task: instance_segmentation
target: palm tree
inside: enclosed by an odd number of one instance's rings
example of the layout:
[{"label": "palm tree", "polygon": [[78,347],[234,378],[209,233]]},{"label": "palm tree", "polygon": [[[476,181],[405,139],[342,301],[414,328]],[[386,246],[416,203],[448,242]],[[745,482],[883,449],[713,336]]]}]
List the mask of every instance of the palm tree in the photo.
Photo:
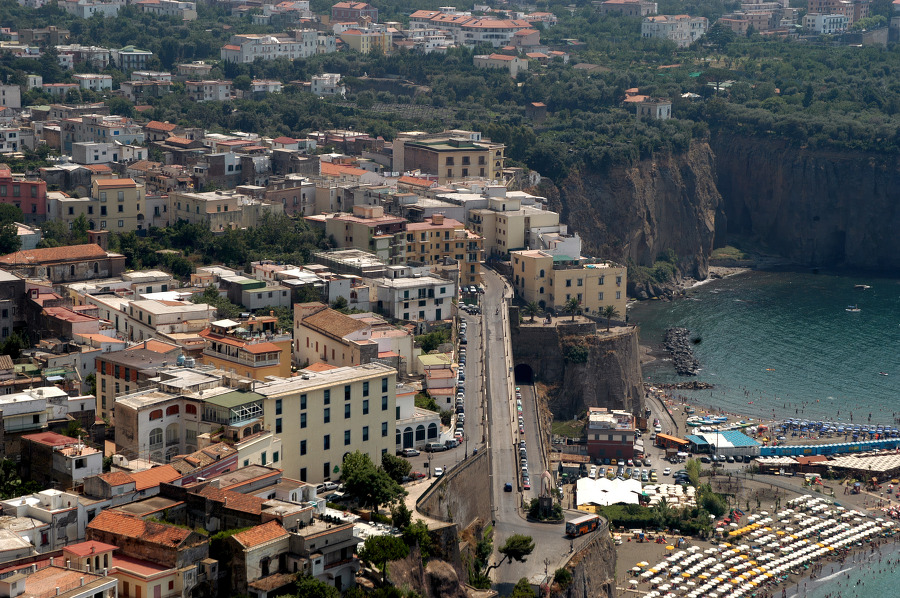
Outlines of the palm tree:
[{"label": "palm tree", "polygon": [[530,316],[530,321],[533,322],[535,321],[535,317],[541,313],[541,309],[537,302],[532,301],[525,305],[524,309],[524,313]]},{"label": "palm tree", "polygon": [[667,523],[673,512],[673,509],[666,499],[667,498],[663,498],[653,507],[652,512],[653,518],[659,529],[664,529],[667,527]]},{"label": "palm tree", "polygon": [[606,318],[607,324],[607,331],[611,330],[610,329],[610,323],[611,319],[620,317],[621,314],[619,313],[614,305],[607,305],[602,309],[601,313],[602,317]]},{"label": "palm tree", "polygon": [[580,300],[576,297],[573,296],[566,301],[564,305],[565,310],[571,313],[572,321],[574,321],[574,317],[580,306]]}]

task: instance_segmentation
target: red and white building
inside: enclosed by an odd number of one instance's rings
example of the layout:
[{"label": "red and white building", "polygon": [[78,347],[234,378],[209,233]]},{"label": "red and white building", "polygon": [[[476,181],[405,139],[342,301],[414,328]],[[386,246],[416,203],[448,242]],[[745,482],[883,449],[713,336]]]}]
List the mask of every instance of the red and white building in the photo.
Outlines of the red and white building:
[{"label": "red and white building", "polygon": [[588,453],[593,460],[606,458],[627,459],[633,458],[635,454],[635,418],[630,412],[616,410],[610,411],[604,408],[596,407],[589,407],[588,412],[588,420],[585,430]]}]

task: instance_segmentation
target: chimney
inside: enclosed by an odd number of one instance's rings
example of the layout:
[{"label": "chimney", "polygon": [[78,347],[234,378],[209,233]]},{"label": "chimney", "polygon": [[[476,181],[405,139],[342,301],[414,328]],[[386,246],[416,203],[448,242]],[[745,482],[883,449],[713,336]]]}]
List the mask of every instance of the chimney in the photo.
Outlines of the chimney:
[{"label": "chimney", "polygon": [[444,221],[444,215],[439,213],[435,213],[432,217],[432,224],[438,226],[439,226],[443,225]]},{"label": "chimney", "polygon": [[82,577],[80,577],[80,586],[78,587],[83,587],[84,585],[85,579],[82,575]]},{"label": "chimney", "polygon": [[54,557],[50,557],[49,561],[50,565],[50,566],[54,566]]},{"label": "chimney", "polygon": [[55,596],[58,596],[60,592],[60,588],[59,587],[55,587]]}]

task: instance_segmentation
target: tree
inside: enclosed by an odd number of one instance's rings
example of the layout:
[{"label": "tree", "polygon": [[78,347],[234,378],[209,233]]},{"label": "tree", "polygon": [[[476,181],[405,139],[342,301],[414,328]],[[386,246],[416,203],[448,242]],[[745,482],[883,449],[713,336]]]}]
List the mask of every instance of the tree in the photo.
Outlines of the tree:
[{"label": "tree", "polygon": [[362,506],[371,507],[377,512],[380,505],[388,504],[406,494],[405,490],[398,484],[381,468],[377,468],[372,462],[368,455],[359,451],[355,451],[346,455],[343,461],[341,478],[347,492],[359,499]]},{"label": "tree", "polygon": [[500,566],[505,560],[521,562],[525,562],[532,553],[535,547],[535,544],[531,536],[520,534],[512,534],[498,550],[503,556],[495,565],[491,565],[488,570],[494,569]]},{"label": "tree", "polygon": [[300,596],[304,598],[341,598],[341,593],[333,586],[309,576],[305,576],[297,581],[295,585],[296,589],[296,596]]},{"label": "tree", "polygon": [[21,209],[12,204],[0,203],[0,223],[4,223],[24,222],[24,215]]},{"label": "tree", "polygon": [[607,305],[602,309],[601,314],[607,321],[607,331],[611,330],[610,329],[610,323],[611,319],[620,317],[620,314],[614,305]]},{"label": "tree", "polygon": [[342,296],[338,296],[331,304],[331,308],[337,311],[340,311],[348,308],[348,303],[347,299]]},{"label": "tree", "polygon": [[72,222],[71,233],[72,244],[83,244],[88,242],[88,236],[89,224],[84,214],[82,213]]},{"label": "tree", "polygon": [[0,255],[12,253],[19,250],[21,246],[21,240],[18,234],[18,226],[13,222],[5,222],[0,225]]},{"label": "tree", "polygon": [[423,559],[427,559],[432,554],[433,544],[432,538],[425,522],[419,519],[407,527],[402,533],[402,539],[406,542],[407,546],[412,547],[418,545]]},{"label": "tree", "polygon": [[573,579],[572,572],[565,568],[558,568],[554,573],[553,581],[558,585],[561,590],[565,590],[572,583]]},{"label": "tree", "polygon": [[391,517],[393,526],[402,532],[412,523],[412,512],[403,501],[400,501],[391,507]]},{"label": "tree", "polygon": [[658,529],[666,529],[668,526],[668,522],[672,515],[673,511],[671,506],[664,496],[652,509],[653,517]]},{"label": "tree", "polygon": [[532,301],[525,305],[524,310],[523,310],[525,314],[530,316],[530,321],[534,322],[536,316],[540,315],[541,309],[537,302]]},{"label": "tree", "polygon": [[527,578],[521,578],[515,585],[511,594],[511,598],[536,598],[536,594],[532,588],[530,583]]},{"label": "tree", "polygon": [[39,491],[41,487],[36,483],[31,481],[25,482],[19,477],[15,463],[8,459],[3,459],[0,463],[0,499],[4,500],[29,494]]},{"label": "tree", "polygon": [[695,459],[689,459],[685,465],[685,470],[687,471],[690,484],[696,488],[699,484],[701,469],[701,464],[699,460]]},{"label": "tree", "polygon": [[385,452],[382,456],[382,468],[390,477],[394,481],[399,484],[403,483],[403,478],[407,476],[411,469],[411,463],[407,460]]},{"label": "tree", "polygon": [[242,74],[237,76],[233,79],[233,87],[240,90],[247,91],[251,89],[252,79],[247,75]]},{"label": "tree", "polygon": [[397,560],[405,558],[409,552],[409,548],[403,539],[394,536],[383,535],[371,536],[366,539],[363,547],[359,552],[359,559],[377,566],[381,569],[383,582],[386,576],[386,567],[388,561]]},{"label": "tree", "polygon": [[564,305],[564,309],[570,313],[573,321],[576,314],[579,309],[581,302],[576,296],[572,296],[566,301]]}]

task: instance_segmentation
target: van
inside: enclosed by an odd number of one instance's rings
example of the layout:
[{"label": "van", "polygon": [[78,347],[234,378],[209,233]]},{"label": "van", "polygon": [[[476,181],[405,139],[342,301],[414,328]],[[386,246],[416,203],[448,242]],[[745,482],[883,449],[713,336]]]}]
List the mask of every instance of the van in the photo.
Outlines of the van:
[{"label": "van", "polygon": [[527,453],[526,449],[524,447],[520,447],[519,450],[520,457],[525,457]]},{"label": "van", "polygon": [[428,443],[425,447],[425,452],[439,452],[448,450],[448,447],[446,445],[439,443]]},{"label": "van", "polygon": [[459,445],[459,441],[456,439],[453,439],[445,441],[444,445],[446,450],[457,447]]}]

